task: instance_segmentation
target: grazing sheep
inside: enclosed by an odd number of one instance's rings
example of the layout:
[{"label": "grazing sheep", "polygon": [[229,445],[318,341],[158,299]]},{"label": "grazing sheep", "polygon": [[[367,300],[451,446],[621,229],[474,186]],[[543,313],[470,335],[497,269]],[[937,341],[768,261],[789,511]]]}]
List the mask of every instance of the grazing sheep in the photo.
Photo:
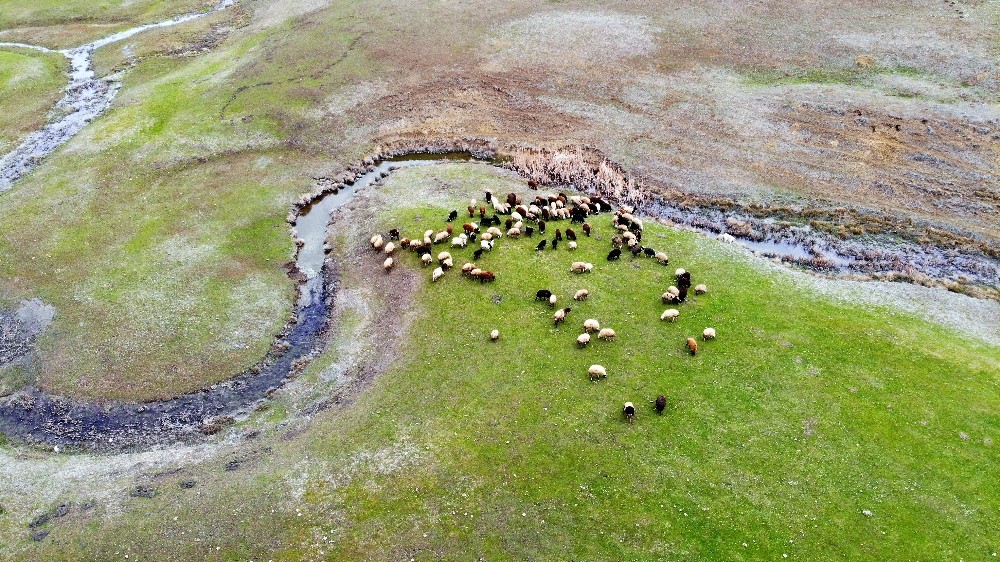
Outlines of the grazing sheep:
[{"label": "grazing sheep", "polygon": [[537,244],[535,249],[536,251],[540,251],[544,250],[547,244],[547,240],[543,239]]},{"label": "grazing sheep", "polygon": [[707,341],[708,340],[714,339],[716,336],[716,331],[712,328],[708,327],[710,328],[705,328],[703,332],[703,339]]},{"label": "grazing sheep", "polygon": [[666,405],[666,399],[664,395],[660,395],[656,398],[655,405],[655,409],[658,414],[662,415]]},{"label": "grazing sheep", "polygon": [[414,239],[409,241],[408,245],[410,249],[411,250],[415,250],[421,247],[422,245],[422,241],[417,239]]},{"label": "grazing sheep", "polygon": [[541,289],[536,292],[535,300],[547,301],[552,295],[551,291],[546,289]]},{"label": "grazing sheep", "polygon": [[444,271],[441,267],[437,267],[432,273],[432,282],[436,282],[437,281],[444,275]]},{"label": "grazing sheep", "polygon": [[669,264],[669,260],[667,255],[663,252],[655,252],[654,257],[660,264],[665,265]]},{"label": "grazing sheep", "polygon": [[473,204],[467,207],[469,208],[467,208],[469,215],[469,217],[472,218],[475,216],[476,208],[475,204],[475,200],[473,200]]},{"label": "grazing sheep", "polygon": [[731,243],[735,242],[735,237],[727,233],[723,233],[718,236],[719,240],[723,241],[721,242]]},{"label": "grazing sheep", "polygon": [[595,381],[599,379],[607,377],[607,373],[605,368],[600,365],[594,364],[588,369],[588,373],[591,381]]},{"label": "grazing sheep", "polygon": [[447,259],[451,259],[452,257],[450,253],[445,251],[441,251],[437,256],[437,261],[442,262]]},{"label": "grazing sheep", "polygon": [[619,248],[615,248],[610,252],[609,253],[607,257],[607,261],[611,261],[619,259],[621,255],[621,251]]},{"label": "grazing sheep", "polygon": [[526,236],[531,237],[533,236],[534,232],[534,227],[529,226],[525,228],[525,232]]},{"label": "grazing sheep", "polygon": [[391,255],[395,252],[396,248],[396,245],[392,242],[388,242],[384,247],[384,251],[386,255]]},{"label": "grazing sheep", "polygon": [[495,342],[499,340],[500,336],[500,333],[498,329],[495,329],[491,331],[490,336],[491,341]]},{"label": "grazing sheep", "polygon": [[491,251],[494,245],[492,240],[489,240],[485,239],[481,241],[481,249],[485,251]]},{"label": "grazing sheep", "polygon": [[661,295],[661,300],[663,304],[676,304],[680,302],[677,295],[669,291],[668,290]]},{"label": "grazing sheep", "polygon": [[518,238],[521,234],[520,228],[516,228],[512,227],[507,232],[507,236],[511,238]]},{"label": "grazing sheep", "polygon": [[589,291],[585,289],[579,289],[574,295],[574,300],[581,301],[587,300],[589,296]]},{"label": "grazing sheep", "polygon": [[642,249],[644,254],[647,258],[654,258],[657,252],[657,251],[652,248],[646,247]]},{"label": "grazing sheep", "polygon": [[635,407],[632,402],[625,402],[623,409],[623,414],[628,422],[632,423],[635,417],[636,413]]},{"label": "grazing sheep", "polygon": [[557,239],[555,239],[551,241],[551,247],[553,250],[557,250],[558,242],[560,241]]},{"label": "grazing sheep", "polygon": [[389,230],[389,238],[393,240],[399,240],[400,238],[400,233],[398,228],[394,228]]},{"label": "grazing sheep", "polygon": [[610,328],[604,328],[599,331],[598,338],[607,341],[614,341],[616,334],[614,330]]},{"label": "grazing sheep", "polygon": [[474,259],[477,261],[481,258],[485,250],[481,248],[474,251],[473,254]]},{"label": "grazing sheep", "polygon": [[599,331],[600,327],[598,320],[594,319],[588,319],[583,323],[584,331],[588,333]]},{"label": "grazing sheep", "polygon": [[563,235],[560,229],[556,229],[555,234],[555,240],[558,241],[562,241],[563,239]]},{"label": "grazing sheep", "polygon": [[383,238],[381,234],[376,234],[370,239],[370,243],[373,249],[380,250],[383,246]]},{"label": "grazing sheep", "polygon": [[573,241],[569,241],[567,244],[569,250],[576,250],[577,248],[577,242]]},{"label": "grazing sheep", "polygon": [[678,286],[683,289],[687,289],[691,287],[691,272],[685,271],[682,275],[678,276]]},{"label": "grazing sheep", "polygon": [[680,278],[685,272],[686,274],[686,270],[682,268],[679,268],[675,270],[675,277]]},{"label": "grazing sheep", "polygon": [[698,347],[698,345],[695,339],[690,337],[686,339],[686,345],[689,352],[692,356],[696,355]]},{"label": "grazing sheep", "polygon": [[565,234],[567,239],[567,240],[574,241],[578,238],[577,237],[575,231],[571,229],[567,229]]},{"label": "grazing sheep", "polygon": [[441,231],[434,235],[433,239],[433,243],[436,244],[440,243],[449,238],[450,234],[446,231]]},{"label": "grazing sheep", "polygon": [[685,302],[686,300],[687,295],[688,291],[687,287],[683,286],[679,289],[679,295],[678,293],[677,298],[678,302]]},{"label": "grazing sheep", "polygon": [[431,264],[433,260],[433,259],[431,255],[432,254],[426,253],[421,256],[421,260],[423,264],[425,267]]},{"label": "grazing sheep", "polygon": [[488,271],[482,271],[476,278],[482,283],[491,282],[495,281],[496,277],[495,273],[491,271],[487,270]]},{"label": "grazing sheep", "polygon": [[446,222],[451,222],[455,220],[456,219],[458,215],[458,211],[456,210],[452,210],[449,214],[447,220],[446,218]]},{"label": "grazing sheep", "polygon": [[676,309],[666,309],[661,315],[660,320],[668,320],[671,322],[675,322],[679,316],[679,311]]},{"label": "grazing sheep", "polygon": [[476,267],[474,263],[470,263],[468,262],[464,264],[463,265],[461,270],[463,275],[467,275],[471,273]]},{"label": "grazing sheep", "polygon": [[680,290],[675,286],[672,286],[668,287],[667,292],[670,293],[676,297],[680,294]]},{"label": "grazing sheep", "polygon": [[704,284],[700,284],[696,286],[695,287],[695,294],[698,295],[702,295],[707,293],[707,286]]},{"label": "grazing sheep", "polygon": [[464,248],[467,244],[468,238],[465,234],[462,234],[452,240],[452,247],[462,247]]},{"label": "grazing sheep", "polygon": [[571,311],[571,308],[562,308],[564,309],[557,310],[554,314],[553,319],[554,317],[554,324],[558,324],[564,322],[567,314]]},{"label": "grazing sheep", "polygon": [[591,235],[591,227],[588,223],[584,223],[582,228],[586,236],[590,237]]},{"label": "grazing sheep", "polygon": [[384,270],[385,268],[386,273],[389,273],[393,267],[394,263],[394,261],[392,257],[387,257],[384,262],[383,265]]},{"label": "grazing sheep", "polygon": [[554,308],[557,302],[557,296],[555,295],[550,295],[548,301],[550,308]]},{"label": "grazing sheep", "polygon": [[590,342],[591,337],[589,333],[585,333],[578,336],[577,341],[578,347],[583,348],[587,346]]},{"label": "grazing sheep", "polygon": [[495,238],[502,238],[502,231],[498,228],[494,226],[495,227],[491,227],[486,231],[490,234]]},{"label": "grazing sheep", "polygon": [[447,270],[452,268],[453,266],[453,258],[449,257],[447,258],[441,262],[443,269]]}]

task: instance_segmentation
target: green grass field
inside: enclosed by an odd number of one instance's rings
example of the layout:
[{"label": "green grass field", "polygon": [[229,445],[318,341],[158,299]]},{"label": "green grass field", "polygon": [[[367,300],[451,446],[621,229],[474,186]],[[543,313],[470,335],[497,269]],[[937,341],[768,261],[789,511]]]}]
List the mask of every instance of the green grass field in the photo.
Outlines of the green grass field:
[{"label": "green grass field", "polygon": [[[645,258],[605,262],[612,232],[607,215],[594,219],[595,238],[581,238],[579,250],[533,251],[538,239],[503,240],[478,263],[499,276],[494,284],[478,284],[451,270],[436,284],[414,254],[400,255],[400,267],[415,270],[421,281],[411,301],[398,302],[376,293],[369,304],[377,314],[416,314],[407,332],[371,332],[376,342],[398,340],[401,356],[351,405],[295,422],[295,390],[237,428],[240,432],[262,427],[264,436],[242,449],[156,477],[157,497],[129,500],[127,512],[109,519],[82,516],[57,522],[50,537],[25,554],[102,559],[114,549],[141,557],[290,560],[295,559],[662,559],[765,560],[988,558],[999,546],[996,446],[999,350],[895,310],[838,304],[799,287],[728,245],[647,222],[645,242],[671,255],[667,268]],[[385,197],[421,191],[435,182],[453,189],[507,186],[478,166],[401,171],[390,179]],[[410,236],[444,226],[443,217],[465,199],[448,203],[381,210],[377,216],[380,230],[398,226]],[[367,243],[368,229],[335,239],[344,287],[362,287],[381,272],[381,257],[363,250],[361,262],[346,256]],[[660,293],[673,282],[674,268],[685,267],[710,291],[681,305],[678,323],[660,322]],[[332,334],[334,341],[363,346],[360,331],[378,330],[348,313]],[[551,308],[532,299],[537,288],[551,288],[572,311],[566,324],[554,328]],[[617,330],[617,341],[574,345],[586,317]],[[336,344],[301,375],[307,382],[345,358]],[[682,344],[708,325],[719,333],[692,358]],[[595,272],[578,276],[567,271],[572,260],[593,261]],[[608,379],[590,383],[586,369],[595,362],[608,367]],[[640,408],[634,424],[625,423],[620,408],[627,399]],[[656,416],[649,401],[662,392],[669,399],[665,415]],[[235,473],[222,470],[229,457],[248,460]],[[579,287],[590,290],[590,300],[574,304],[570,295]],[[458,268],[473,251],[442,247],[454,253]],[[192,492],[175,485],[192,476],[199,484]],[[402,283],[404,270],[398,268],[386,280]],[[487,337],[494,327],[503,333],[495,345]]]},{"label": "green grass field", "polygon": [[66,82],[65,73],[69,65],[63,56],[53,53],[45,53],[24,49],[0,48],[0,107],[5,108],[0,114],[0,154],[8,152],[18,145],[27,134],[36,130],[46,123],[48,114],[60,97]]}]

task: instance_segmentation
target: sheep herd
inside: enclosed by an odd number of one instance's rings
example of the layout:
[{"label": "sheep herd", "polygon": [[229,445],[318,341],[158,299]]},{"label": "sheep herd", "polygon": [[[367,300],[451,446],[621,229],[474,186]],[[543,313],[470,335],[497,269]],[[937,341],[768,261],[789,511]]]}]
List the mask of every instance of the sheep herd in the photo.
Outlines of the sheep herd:
[{"label": "sheep herd", "polygon": [[[369,242],[373,251],[385,256],[382,267],[388,275],[395,265],[395,254],[400,248],[417,254],[423,266],[428,267],[436,261],[438,265],[431,273],[431,282],[439,282],[454,266],[454,259],[449,251],[439,251],[434,259],[433,247],[450,241],[450,249],[457,252],[473,246],[472,260],[462,266],[460,275],[482,283],[496,281],[497,273],[477,267],[476,263],[505,237],[514,240],[538,235],[543,238],[535,246],[535,252],[557,251],[561,242],[565,242],[566,251],[578,249],[578,234],[573,228],[555,228],[553,237],[549,239],[546,234],[548,223],[564,220],[579,224],[584,237],[591,237],[594,228],[586,221],[590,215],[611,211],[612,206],[599,197],[568,196],[563,194],[536,197],[526,204],[519,195],[510,192],[502,202],[487,190],[485,200],[493,209],[492,215],[488,215],[486,205],[478,205],[475,199],[467,206],[470,222],[464,224],[457,236],[451,223],[458,219],[459,213],[456,209],[448,214],[443,228],[426,230],[422,235],[411,238],[401,237],[398,229],[372,235]],[[630,252],[634,258],[645,257],[665,266],[669,264],[669,257],[665,252],[642,244],[643,223],[628,206],[624,206],[613,212],[612,224],[615,229],[607,259],[610,263],[619,260],[624,252]],[[660,321],[677,322],[681,314],[677,307],[686,302],[692,287],[692,273],[678,268],[674,273],[675,283],[659,296],[662,303],[674,306],[661,312]],[[614,329],[602,326],[597,319],[589,318],[582,323],[583,331],[576,338],[577,348],[584,349],[591,344],[592,333],[605,342],[613,342],[617,335]],[[564,324],[573,307],[556,308],[560,299],[548,289],[538,289],[534,300],[545,302],[553,311],[553,325]],[[594,271],[594,263],[573,261],[568,271],[579,275]],[[607,378],[607,368],[594,363],[588,370],[590,380],[596,382]],[[633,402],[626,402],[621,411],[630,424],[637,416]],[[691,356],[698,354],[698,342],[692,337],[686,337],[684,347]],[[660,395],[651,402],[658,415],[666,408],[666,396]],[[591,293],[586,289],[577,289],[571,298],[579,303],[587,300]],[[706,342],[716,338],[715,328],[705,327],[701,337]],[[704,283],[693,287],[694,295],[705,295],[709,290]],[[488,336],[492,342],[500,341],[500,331],[494,328]]]}]

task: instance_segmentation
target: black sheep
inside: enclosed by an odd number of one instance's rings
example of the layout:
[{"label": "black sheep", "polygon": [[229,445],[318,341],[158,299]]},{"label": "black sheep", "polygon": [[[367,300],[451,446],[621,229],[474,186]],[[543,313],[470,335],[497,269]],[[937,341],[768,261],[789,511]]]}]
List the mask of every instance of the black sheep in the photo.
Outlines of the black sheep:
[{"label": "black sheep", "polygon": [[634,257],[638,257],[643,251],[642,247],[638,245],[635,245],[630,248],[631,253]]},{"label": "black sheep", "polygon": [[656,399],[655,404],[655,408],[657,413],[662,415],[666,405],[666,399],[664,395],[659,395]]},{"label": "black sheep", "polygon": [[651,258],[655,257],[656,251],[656,250],[652,248],[647,247],[643,249],[643,251],[646,257]]},{"label": "black sheep", "polygon": [[575,241],[577,238],[575,231],[571,229],[567,229],[566,232],[566,236],[567,240]]},{"label": "black sheep", "polygon": [[559,240],[558,238],[551,241],[551,248],[556,251]]},{"label": "black sheep", "polygon": [[390,239],[395,240],[399,240],[400,236],[399,230],[396,228],[394,228],[389,231],[389,235]]},{"label": "black sheep", "polygon": [[635,415],[635,410],[634,405],[630,402],[626,402],[623,409],[623,413],[626,419],[629,423],[633,422]]},{"label": "black sheep", "polygon": [[539,233],[540,233],[544,234],[545,232],[546,224],[544,220],[540,220],[538,221]]},{"label": "black sheep", "polygon": [[679,286],[678,302],[685,302],[688,291],[688,287],[682,286],[680,288]]},{"label": "black sheep", "polygon": [[449,214],[447,220],[446,218],[446,222],[451,222],[455,220],[457,218],[458,214],[457,210],[452,210]]},{"label": "black sheep", "polygon": [[525,228],[525,232],[526,236],[531,237],[534,233],[534,227],[529,226]]},{"label": "black sheep", "polygon": [[481,258],[484,252],[485,251],[482,248],[475,250],[473,254],[474,260],[477,261]]},{"label": "black sheep", "polygon": [[621,255],[621,250],[617,248],[614,248],[608,255],[606,260],[611,261],[619,259]]},{"label": "black sheep", "polygon": [[540,300],[548,302],[552,294],[550,290],[545,289],[541,289],[536,292],[535,300]]},{"label": "black sheep", "polygon": [[487,203],[491,203],[492,201],[492,195],[491,191],[486,191],[485,194],[485,199]]},{"label": "black sheep", "polygon": [[540,241],[536,247],[536,251],[540,251],[545,249],[547,242],[548,241],[544,239]]},{"label": "black sheep", "polygon": [[507,218],[509,219],[506,219],[505,224],[506,230],[510,230],[513,226],[513,221],[511,218]]},{"label": "black sheep", "polygon": [[690,272],[686,271],[677,277],[678,287],[683,288],[690,288],[691,284],[691,276]]}]

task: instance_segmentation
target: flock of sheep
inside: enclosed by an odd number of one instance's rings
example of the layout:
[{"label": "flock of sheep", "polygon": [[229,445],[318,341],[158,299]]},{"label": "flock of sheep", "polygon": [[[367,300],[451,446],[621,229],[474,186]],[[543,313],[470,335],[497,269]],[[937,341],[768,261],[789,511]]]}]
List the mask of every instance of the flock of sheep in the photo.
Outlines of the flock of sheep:
[{"label": "flock of sheep", "polygon": [[[567,250],[577,250],[577,233],[573,228],[555,229],[553,239],[546,237],[547,222],[566,220],[581,224],[580,229],[589,238],[593,228],[586,221],[590,215],[612,210],[611,206],[599,197],[568,197],[562,193],[549,197],[537,196],[526,206],[519,195],[510,192],[502,202],[487,190],[485,202],[493,207],[493,216],[487,216],[487,207],[473,200],[467,208],[470,220],[456,236],[452,223],[458,218],[458,210],[451,211],[446,220],[447,225],[441,230],[426,230],[421,238],[401,238],[398,229],[391,229],[387,235],[375,234],[370,239],[371,248],[385,255],[383,267],[388,274],[394,269],[396,252],[402,249],[416,252],[425,268],[435,262],[434,247],[448,242],[452,249],[479,244],[472,257],[477,261],[505,236],[511,239],[539,235],[544,238],[534,247],[536,251],[556,250],[565,239]],[[618,260],[626,250],[636,257],[645,256],[666,265],[670,262],[666,253],[642,245],[643,223],[628,206],[614,211],[612,224],[617,230],[611,241],[612,248],[607,257],[608,262]],[[663,304],[678,305],[686,301],[691,285],[691,273],[678,268],[675,272],[676,286],[671,286],[660,296]],[[579,349],[590,345],[593,332],[601,340],[612,342],[617,335],[613,329],[601,326],[597,319],[590,318],[583,322],[583,332],[575,339]],[[438,251],[436,255],[437,267],[432,271],[431,280],[435,283],[454,267],[454,259],[449,251]],[[461,269],[461,275],[482,282],[495,282],[496,273],[478,268],[474,262],[466,262]],[[554,310],[559,298],[546,288],[536,291],[535,300],[546,302]],[[570,267],[570,272],[580,274],[592,272],[595,264],[575,260]],[[594,364],[588,370],[589,380],[598,381],[607,377],[605,366]],[[555,325],[563,323],[573,308],[565,307],[554,311],[553,320]],[[662,321],[676,322],[680,315],[678,308],[669,308],[659,316]],[[625,419],[631,423],[637,414],[633,402],[625,402],[622,411]],[[686,350],[693,356],[698,352],[698,343],[692,336],[685,339]],[[666,405],[666,398],[660,394],[653,403],[656,412],[662,414]],[[576,301],[587,301],[589,290],[579,288],[572,297]],[[716,331],[708,326],[701,335],[706,342],[716,337]],[[708,289],[703,283],[693,288],[696,295],[704,295]],[[495,329],[490,332],[490,339],[495,342],[500,339],[500,331]],[[470,221],[476,218],[478,210],[479,223]],[[500,229],[502,223],[506,231]]]}]

